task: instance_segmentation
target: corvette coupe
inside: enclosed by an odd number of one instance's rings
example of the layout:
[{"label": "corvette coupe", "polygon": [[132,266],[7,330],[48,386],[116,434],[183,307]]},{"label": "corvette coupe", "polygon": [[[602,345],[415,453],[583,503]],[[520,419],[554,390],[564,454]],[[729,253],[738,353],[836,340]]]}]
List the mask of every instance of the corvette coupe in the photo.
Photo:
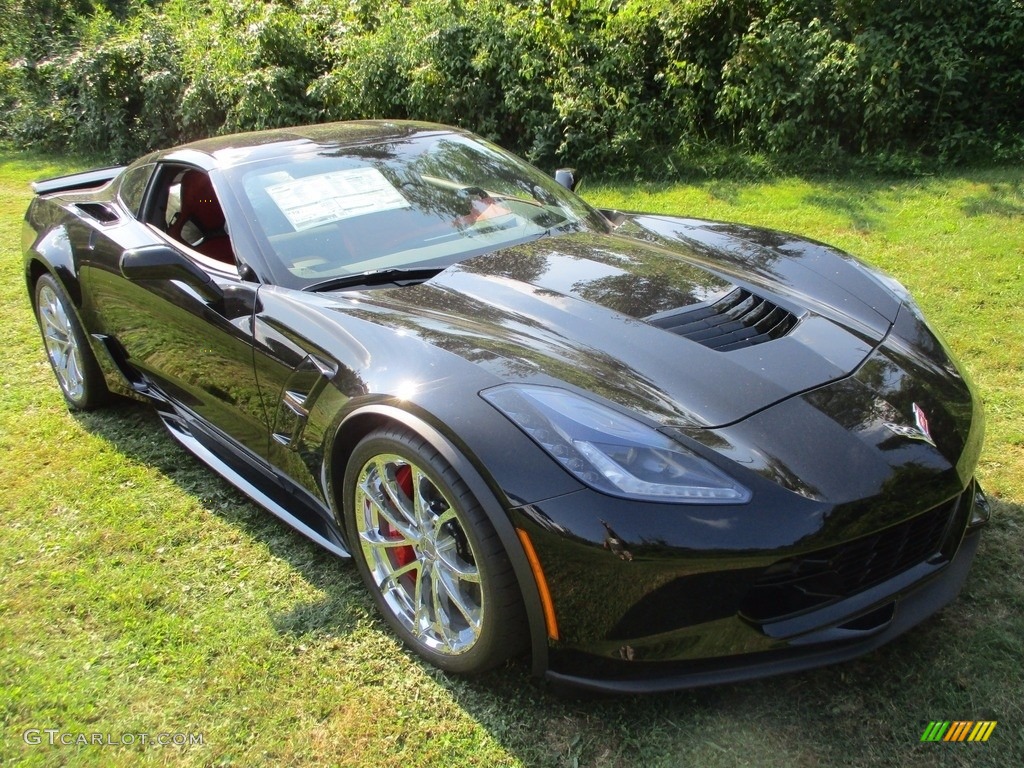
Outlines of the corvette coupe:
[{"label": "corvette coupe", "polygon": [[834,248],[784,233],[721,222],[593,209],[573,193],[573,172],[563,169],[553,178],[464,130],[423,123],[363,121],[218,137],[147,155],[132,164],[36,182],[24,229],[24,274],[47,354],[69,407],[86,410],[126,396],[150,402],[174,438],[255,501],[337,556],[352,559],[384,619],[410,648],[445,671],[473,674],[529,652],[534,672],[557,682],[606,691],[639,692],[727,682],[808,668],[865,654],[922,621],[955,597],[966,577],[989,511],[973,476],[982,443],[983,417],[971,385],[902,285]]}]

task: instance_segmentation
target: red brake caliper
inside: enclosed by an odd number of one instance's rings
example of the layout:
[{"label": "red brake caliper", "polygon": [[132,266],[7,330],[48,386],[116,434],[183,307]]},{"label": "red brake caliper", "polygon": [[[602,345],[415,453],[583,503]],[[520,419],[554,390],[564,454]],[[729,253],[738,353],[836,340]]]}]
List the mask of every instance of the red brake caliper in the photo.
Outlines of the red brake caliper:
[{"label": "red brake caliper", "polygon": [[[407,465],[403,465],[396,472],[396,480],[403,493],[411,500],[413,496],[412,477],[411,468]],[[415,552],[412,546],[406,546],[393,549],[396,568],[401,568],[415,559]],[[389,535],[397,538],[402,536],[399,531],[389,524],[385,523]],[[412,572],[411,577],[415,580],[416,574]]]}]

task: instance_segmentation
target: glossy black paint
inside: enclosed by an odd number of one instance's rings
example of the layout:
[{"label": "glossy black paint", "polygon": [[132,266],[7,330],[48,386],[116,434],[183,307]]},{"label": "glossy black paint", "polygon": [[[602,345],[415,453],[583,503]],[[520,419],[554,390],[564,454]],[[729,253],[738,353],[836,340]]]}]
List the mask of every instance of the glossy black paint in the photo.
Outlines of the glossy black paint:
[{"label": "glossy black paint", "polygon": [[[248,162],[444,132],[443,127],[405,123],[354,123],[217,138],[144,158],[105,186],[83,190],[82,185],[110,179],[109,171],[43,183],[25,218],[26,283],[49,271],[67,288],[112,390],[153,401],[174,435],[225,477],[325,547],[344,555],[337,487],[350,451],[362,435],[388,420],[403,422],[438,448],[473,488],[501,536],[520,581],[533,636],[534,670],[578,684],[614,690],[648,690],[738,679],[824,663],[865,652],[923,619],[957,594],[977,544],[977,532],[967,530],[983,428],[980,406],[949,353],[915,311],[845,253],[791,235],[722,223],[640,214],[615,214],[615,229],[539,239],[455,263],[427,282],[318,293],[283,288],[224,171]],[[507,382],[555,385],[589,396],[655,427],[740,481],[754,493],[750,503],[728,507],[630,501],[603,495],[572,477],[478,393]],[[865,588],[783,616],[753,602],[767,571],[782,564],[897,531],[930,513],[949,518],[933,553]],[[150,177],[139,169],[166,162],[209,171],[229,224],[238,268],[182,253],[138,216],[122,180]],[[711,302],[738,287],[768,299],[797,320],[783,339],[722,353],[657,326],[653,320]],[[536,546],[554,603],[561,639],[548,642],[539,596],[514,528],[527,532]],[[915,407],[925,413],[934,443],[902,436],[891,425],[913,424]]]}]

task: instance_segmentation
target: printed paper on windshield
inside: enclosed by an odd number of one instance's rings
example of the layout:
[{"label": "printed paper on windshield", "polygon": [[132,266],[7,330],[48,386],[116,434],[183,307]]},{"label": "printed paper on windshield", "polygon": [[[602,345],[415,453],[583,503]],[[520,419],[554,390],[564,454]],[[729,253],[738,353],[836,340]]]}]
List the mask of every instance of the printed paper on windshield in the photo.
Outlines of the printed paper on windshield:
[{"label": "printed paper on windshield", "polygon": [[293,180],[268,187],[266,191],[296,231],[299,231],[361,215],[412,206],[380,171],[374,168],[358,168],[327,173]]}]

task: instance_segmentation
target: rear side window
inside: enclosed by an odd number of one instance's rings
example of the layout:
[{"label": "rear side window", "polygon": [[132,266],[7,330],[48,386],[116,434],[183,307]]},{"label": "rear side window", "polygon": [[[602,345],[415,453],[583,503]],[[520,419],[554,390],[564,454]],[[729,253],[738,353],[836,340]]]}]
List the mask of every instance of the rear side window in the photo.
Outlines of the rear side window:
[{"label": "rear side window", "polygon": [[118,192],[118,196],[122,204],[134,217],[138,218],[145,191],[155,166],[151,163],[127,170],[123,175]]}]

